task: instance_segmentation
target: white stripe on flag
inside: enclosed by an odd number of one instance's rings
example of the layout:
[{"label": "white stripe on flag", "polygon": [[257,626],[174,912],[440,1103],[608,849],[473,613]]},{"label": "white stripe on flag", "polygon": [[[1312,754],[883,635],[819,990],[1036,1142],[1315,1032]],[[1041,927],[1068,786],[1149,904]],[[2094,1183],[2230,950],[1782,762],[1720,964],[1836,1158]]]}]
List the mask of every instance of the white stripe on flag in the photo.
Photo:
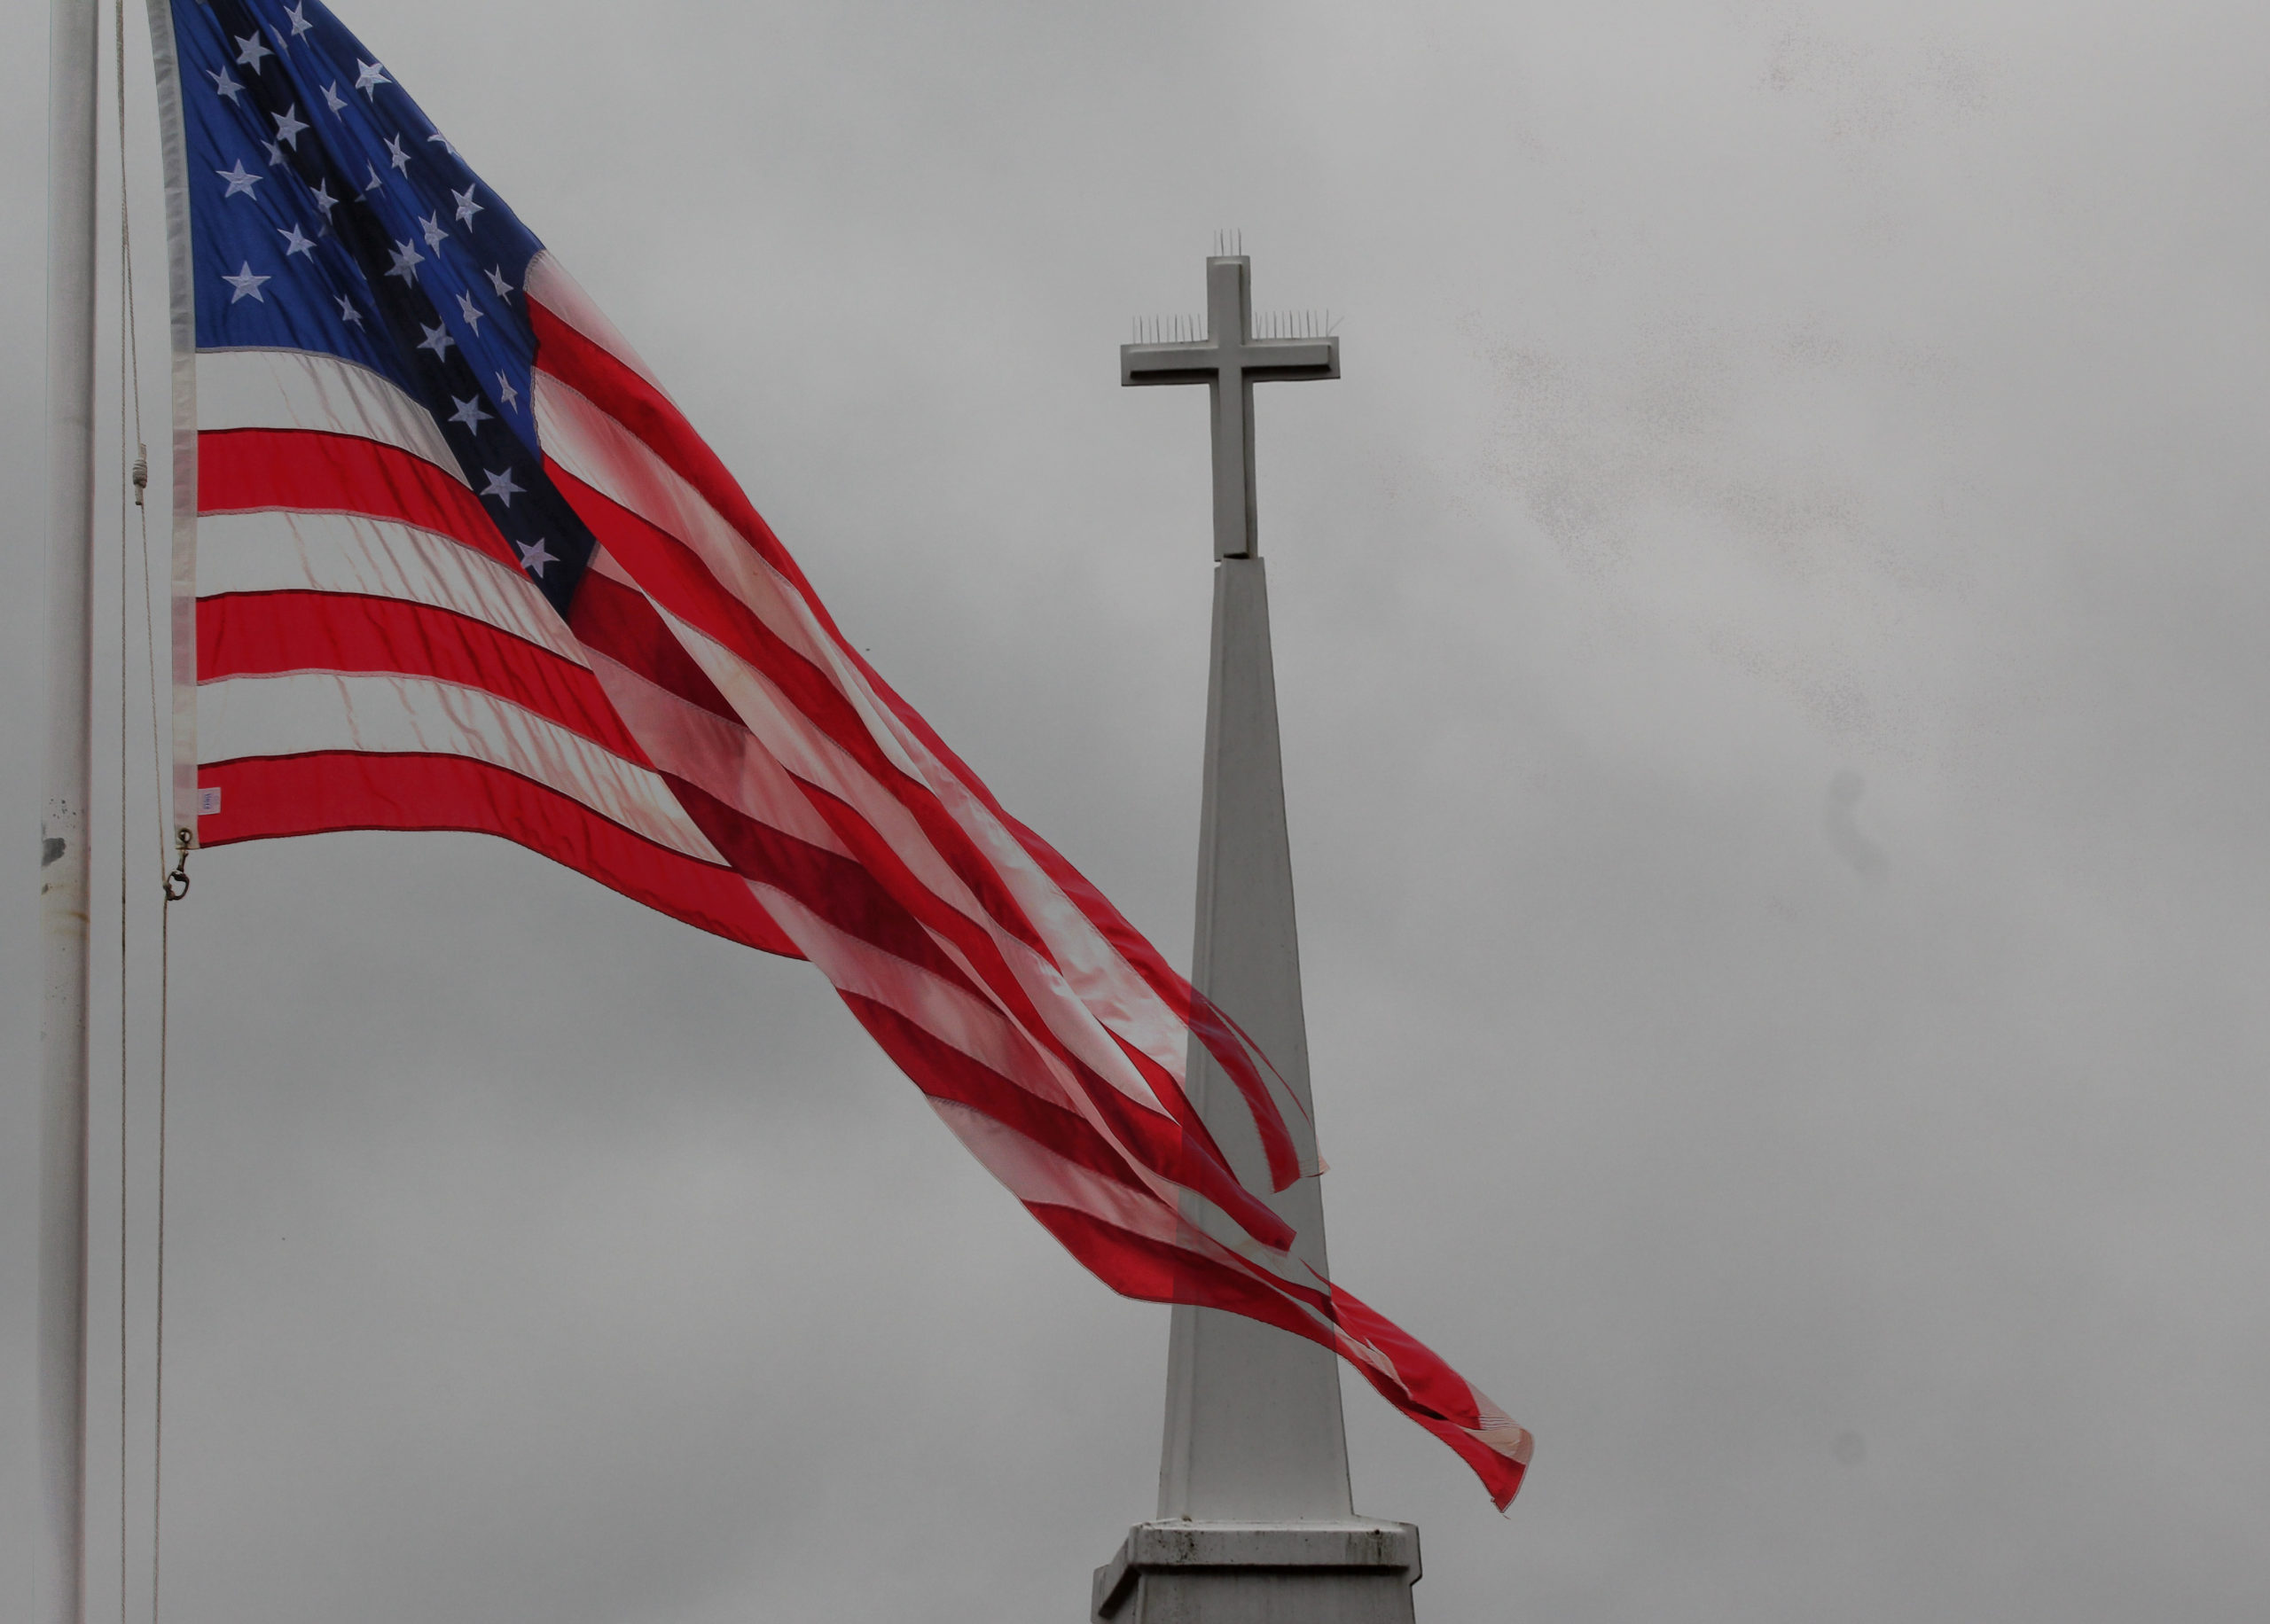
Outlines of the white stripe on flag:
[{"label": "white stripe on flag", "polygon": [[630,429],[583,394],[539,368],[533,376],[532,398],[541,449],[569,473],[689,548],[734,597],[805,658],[819,664],[820,651],[784,601],[789,590],[741,534],[693,487]]},{"label": "white stripe on flag", "polygon": [[846,857],[851,855],[788,775],[748,730],[671,692],[597,651],[586,651],[586,659],[616,712],[656,768],[688,782],[755,820],[801,841]]},{"label": "white stripe on flag", "polygon": [[[769,678],[732,651],[664,613],[666,623],[739,714],[756,738],[790,772],[850,805],[869,822],[920,883],[948,906],[988,933],[1054,1038],[1117,1090],[1151,1108],[1164,1109],[1147,1082],[1052,964],[994,921],[938,852],[904,805],[781,697]],[[1183,1066],[1178,1055],[1168,1066],[1179,1079]],[[1020,863],[1030,863],[1020,847],[1014,854]]]},{"label": "white stripe on flag", "polygon": [[339,513],[262,511],[207,516],[201,523],[200,596],[292,590],[308,590],[391,598],[455,612],[531,642],[580,665],[587,655],[549,602],[522,573],[450,536],[395,521]]},{"label": "white stripe on flag", "polygon": [[930,1098],[929,1104],[972,1153],[1020,1200],[1061,1206],[1084,1213],[1108,1225],[1173,1245],[1178,1239],[1178,1221],[1174,1203],[1131,1188],[1071,1161],[1014,1128],[959,1102]]},{"label": "white stripe on flag", "polygon": [[[837,988],[891,1009],[949,1048],[973,1058],[1037,1097],[1066,1107],[1084,1120],[1105,1140],[1116,1143],[1118,1137],[1066,1074],[1060,1060],[1025,1036],[1016,1023],[991,1005],[923,969],[839,929],[774,886],[751,881],[751,890],[808,960]],[[1129,1172],[1150,1191],[1147,1198],[1049,1153],[1045,1169],[1026,1162],[1016,1177],[985,1156],[1001,1181],[1025,1198],[1058,1200],[1104,1219],[1211,1255],[1233,1254],[1272,1277],[1312,1284],[1300,1260],[1263,1246],[1212,1202],[1151,1169],[1122,1146]],[[1013,1143],[1037,1154],[1037,1143],[1011,1128],[998,1128]],[[950,943],[938,944],[959,960]]]},{"label": "white stripe on flag", "polygon": [[[1061,1069],[1061,1062],[1024,1038],[1013,1022],[991,1007],[929,972],[833,926],[777,887],[752,881],[751,890],[803,954],[835,987],[890,1008],[947,1047],[973,1058],[1036,1097],[1069,1109],[1107,1142],[1117,1143],[1116,1134]],[[1148,1167],[1121,1146],[1128,1173],[1144,1187],[1135,1191],[1045,1151],[1045,1163],[1022,1162],[1016,1175],[982,1155],[1000,1180],[1022,1197],[1075,1206],[1110,1222],[1214,1255],[1233,1254],[1273,1277],[1310,1284],[1300,1261],[1261,1245],[1216,1206]],[[1045,1147],[1022,1132],[995,1124],[994,1131],[1027,1158],[1044,1154]]]},{"label": "white stripe on flag", "polygon": [[[533,386],[540,436],[547,454],[580,480],[691,547],[732,596],[824,671],[852,699],[886,753],[911,777],[928,785],[989,858],[1047,942],[1077,994],[1105,1023],[1178,1079],[1184,1073],[1187,1028],[1180,1018],[1118,953],[982,802],[871,697],[864,681],[811,619],[801,598],[707,501],[630,431],[580,393],[539,371]],[[959,910],[979,918],[982,911],[919,834],[892,793],[872,779],[828,740],[822,761],[806,745],[822,738],[748,661],[670,616],[677,635],[763,739],[798,774],[861,808],[931,887]],[[758,696],[726,668],[753,676],[764,691]]]},{"label": "white stripe on flag", "polygon": [[863,996],[894,1011],[943,1044],[983,1065],[1035,1097],[1073,1110],[1082,1110],[1076,1093],[1053,1058],[1044,1055],[1002,1011],[925,969],[841,931],[777,887],[752,881],[760,902],[806,956],[838,989]]},{"label": "white stripe on flag", "polygon": [[429,678],[382,674],[294,673],[221,679],[201,685],[200,745],[204,762],[333,751],[455,755],[486,761],[563,793],[638,834],[706,863],[724,863],[654,771],[619,757],[596,743],[486,691]]},{"label": "white stripe on flag", "polygon": [[787,644],[823,672],[855,707],[880,747],[910,777],[920,774],[891,721],[857,672],[818,627],[801,594],[770,566],[751,543],[693,487],[628,428],[575,389],[539,369],[534,375],[532,392],[542,449],[568,472],[691,549],[725,590]]},{"label": "white stripe on flag", "polygon": [[968,834],[1040,933],[1062,980],[1093,1016],[1180,1081],[1184,1077],[1188,1032],[1186,1025],[1038,864],[978,796],[943,764],[935,761],[919,738],[908,743],[923,765],[923,774],[951,816]]},{"label": "white stripe on flag", "polygon": [[236,349],[200,351],[197,359],[197,409],[200,431],[254,428],[326,432],[371,440],[399,448],[430,463],[463,484],[464,475],[432,415],[396,385],[373,371],[335,355],[300,350]]},{"label": "white stripe on flag", "polygon": [[649,383],[668,400],[668,392],[638,354],[570,274],[564,269],[548,250],[543,250],[531,261],[524,274],[525,293]]},{"label": "white stripe on flag", "polygon": [[982,922],[984,914],[965,884],[939,855],[906,807],[784,697],[768,676],[734,652],[656,605],[677,641],[718,689],[755,738],[789,772],[854,808],[877,832],[925,887],[966,917]]},{"label": "white stripe on flag", "polygon": [[[1174,1199],[1152,1197],[1069,1160],[1014,1128],[959,1103],[931,1098],[928,1102],[970,1152],[1020,1200],[1060,1206],[1079,1211],[1107,1224],[1234,1269],[1240,1261],[1269,1279],[1316,1288],[1318,1284],[1296,1260],[1259,1245],[1222,1217],[1210,1204],[1190,1197],[1178,1211]],[[1295,1296],[1285,1297],[1287,1306],[1314,1319],[1314,1311]]]}]

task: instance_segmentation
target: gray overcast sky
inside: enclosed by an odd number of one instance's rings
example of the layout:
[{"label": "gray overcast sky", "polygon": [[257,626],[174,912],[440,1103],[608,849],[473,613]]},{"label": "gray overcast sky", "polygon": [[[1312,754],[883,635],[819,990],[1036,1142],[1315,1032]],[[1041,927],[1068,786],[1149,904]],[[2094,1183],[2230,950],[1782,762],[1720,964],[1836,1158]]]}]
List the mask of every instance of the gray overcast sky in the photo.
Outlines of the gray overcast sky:
[{"label": "gray overcast sky", "polygon": [[[2270,471],[2270,14],[2258,4],[1923,4],[810,8],[669,0],[364,0],[342,13],[642,349],[878,664],[992,785],[1182,961],[1188,947],[1209,565],[1202,411],[1188,393],[1115,386],[1130,316],[1197,309],[1212,230],[1241,227],[1261,306],[1344,312],[1345,379],[1264,392],[1258,452],[1334,1260],[1341,1277],[1441,1349],[1539,1435],[1536,1470],[1507,1520],[1446,1450],[1348,1384],[1358,1506],[1421,1524],[1430,1620],[2228,1620],[2265,1611],[2269,1432],[2269,753]],[[1155,1490],[1167,1315],[1096,1285],[964,1155],[809,971],[699,936],[497,841],[364,834],[209,853],[176,919],[166,1563],[168,1624],[715,1624],[754,1619],[1064,1620]],[[0,613],[0,808],[19,883],[0,894],[0,1571],[27,1582],[42,549],[37,528],[45,7],[9,0],[17,50],[0,58],[9,579]],[[160,261],[142,24],[132,16],[133,163],[153,340]],[[97,1272],[95,1499],[114,1495],[114,1282]],[[148,1078],[137,1077],[137,1336],[147,1339]],[[98,1073],[98,1249],[114,1248],[115,1086]],[[115,1604],[114,1511],[91,1540],[96,1616]],[[145,1367],[137,1367],[135,1474],[147,1474]]]}]

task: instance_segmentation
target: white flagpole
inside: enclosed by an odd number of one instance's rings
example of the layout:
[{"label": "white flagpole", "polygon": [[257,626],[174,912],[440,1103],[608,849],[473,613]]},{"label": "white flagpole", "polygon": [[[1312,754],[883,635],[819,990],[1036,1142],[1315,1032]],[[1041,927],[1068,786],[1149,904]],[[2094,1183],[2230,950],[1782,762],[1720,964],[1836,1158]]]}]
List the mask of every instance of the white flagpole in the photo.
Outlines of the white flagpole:
[{"label": "white flagpole", "polygon": [[41,848],[43,985],[38,1308],[39,1441],[43,1518],[34,1578],[36,1624],[82,1624],[85,1375],[89,887],[88,807],[90,785],[92,486],[98,13],[96,0],[51,0],[47,305],[48,713]]}]

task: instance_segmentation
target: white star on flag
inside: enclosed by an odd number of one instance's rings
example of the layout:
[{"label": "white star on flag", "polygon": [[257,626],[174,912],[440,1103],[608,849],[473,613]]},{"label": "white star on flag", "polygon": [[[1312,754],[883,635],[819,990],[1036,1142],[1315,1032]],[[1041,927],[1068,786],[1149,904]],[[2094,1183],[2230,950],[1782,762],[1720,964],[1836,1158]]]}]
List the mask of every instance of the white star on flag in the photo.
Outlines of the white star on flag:
[{"label": "white star on flag", "polygon": [[471,331],[478,337],[479,324],[483,313],[479,310],[469,293],[460,293],[458,296],[461,315]]},{"label": "white star on flag", "polygon": [[268,167],[274,168],[284,163],[285,160],[282,149],[274,141],[262,141],[264,161]]},{"label": "white star on flag", "polygon": [[495,496],[509,509],[511,496],[522,493],[522,488],[513,484],[508,469],[501,472],[483,470],[488,476],[489,483],[481,494],[486,496]]},{"label": "white star on flag", "polygon": [[295,38],[312,30],[313,25],[304,17],[304,4],[287,9],[286,14],[292,26],[291,30],[292,36]]},{"label": "white star on flag", "polygon": [[387,275],[392,277],[399,276],[408,284],[414,284],[416,279],[414,267],[425,262],[425,256],[418,253],[415,244],[405,241],[395,244],[393,253],[393,264]]},{"label": "white star on flag", "polygon": [[415,347],[421,349],[431,349],[438,359],[445,359],[446,351],[455,341],[447,334],[444,324],[427,328],[421,324],[421,331],[424,334],[423,341]]},{"label": "white star on flag", "polygon": [[474,200],[475,188],[470,185],[461,193],[452,191],[450,195],[456,205],[455,218],[461,223],[470,223],[474,215],[482,210],[484,207]]},{"label": "white star on flag", "polygon": [[247,66],[257,73],[262,59],[275,53],[262,43],[257,30],[253,35],[247,37],[237,37],[234,42],[241,48],[236,59],[238,64]]},{"label": "white star on flag", "polygon": [[271,115],[277,125],[277,140],[296,152],[296,140],[299,134],[310,127],[307,123],[298,119],[295,102],[284,114]]},{"label": "white star on flag", "polygon": [[422,229],[426,244],[429,250],[435,250],[448,238],[449,232],[438,223],[439,212],[437,208],[433,215],[420,218],[419,223]]},{"label": "white star on flag", "polygon": [[332,83],[323,87],[322,93],[327,107],[335,116],[342,114],[348,102],[337,93],[337,82],[335,79]]},{"label": "white star on flag", "polygon": [[510,382],[506,375],[502,371],[496,373],[498,398],[510,409],[518,410],[519,401],[518,392]]},{"label": "white star on flag", "polygon": [[236,99],[244,93],[244,87],[224,70],[204,70],[214,81],[217,94],[230,101],[233,105]]},{"label": "white star on flag", "polygon": [[306,254],[311,256],[315,243],[302,234],[294,223],[278,233],[286,238],[287,259],[294,254]]},{"label": "white star on flag", "polygon": [[522,567],[541,579],[546,564],[558,560],[554,555],[549,554],[544,541],[540,537],[532,544],[513,543],[519,552]]},{"label": "white star on flag", "polygon": [[234,289],[231,301],[231,305],[247,296],[260,302],[264,302],[264,295],[261,290],[261,285],[273,277],[270,276],[251,273],[248,262],[244,262],[238,275],[223,275],[222,279]]},{"label": "white star on flag", "polygon": [[458,156],[458,150],[444,134],[437,130],[427,137],[428,144],[438,144],[442,145],[446,152],[453,158]]},{"label": "white star on flag", "polygon": [[239,158],[231,171],[214,171],[219,177],[229,183],[223,199],[239,194],[253,196],[253,188],[266,177],[254,175],[247,171]]},{"label": "white star on flag", "polygon": [[409,155],[401,144],[401,138],[398,133],[389,137],[387,145],[390,157],[390,167],[395,168],[406,176],[409,163]]},{"label": "white star on flag", "polygon": [[469,429],[476,431],[479,424],[491,419],[492,415],[481,410],[478,394],[473,397],[460,399],[452,395],[451,399],[457,409],[450,416],[450,420],[462,424]]},{"label": "white star on flag", "polygon": [[327,191],[327,181],[320,181],[312,194],[313,199],[324,215],[327,223],[330,212],[336,207],[339,200],[332,197]]},{"label": "white star on flag", "polygon": [[393,82],[380,65],[374,62],[364,62],[357,59],[358,74],[354,88],[364,92],[374,101],[376,87]]},{"label": "white star on flag", "polygon": [[353,306],[350,300],[345,296],[337,296],[342,322],[358,327],[363,324],[363,319],[359,312]]},{"label": "white star on flag", "polygon": [[384,184],[382,178],[377,176],[374,166],[366,164],[367,176],[364,194],[383,188]]},{"label": "white star on flag", "polygon": [[514,290],[513,285],[502,276],[500,265],[484,273],[491,282],[494,289],[500,299],[507,299]]}]

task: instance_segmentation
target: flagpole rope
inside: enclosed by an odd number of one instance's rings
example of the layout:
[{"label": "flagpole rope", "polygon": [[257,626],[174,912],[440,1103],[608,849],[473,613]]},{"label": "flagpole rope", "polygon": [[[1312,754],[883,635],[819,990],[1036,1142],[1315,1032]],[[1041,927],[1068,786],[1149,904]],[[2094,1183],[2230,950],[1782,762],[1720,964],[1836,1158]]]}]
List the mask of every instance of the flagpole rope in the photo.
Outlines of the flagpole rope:
[{"label": "flagpole rope", "polygon": [[118,1609],[120,1624],[127,1624],[129,1592],[130,1522],[129,1429],[130,1344],[129,1340],[130,1186],[129,948],[128,705],[129,666],[127,566],[129,418],[137,405],[129,386],[131,361],[124,336],[131,311],[127,288],[127,179],[124,155],[122,0],[117,0],[114,9],[114,98],[117,110],[120,201],[121,272],[118,286],[118,449],[121,476],[118,492]]},{"label": "flagpole rope", "polygon": [[[128,1624],[129,1563],[129,1208],[130,1160],[129,800],[129,574],[127,564],[129,468],[122,466],[118,496],[118,631],[117,747],[119,794],[117,846],[118,922],[118,1413],[119,1624]],[[138,413],[138,402],[129,401],[129,351],[122,338],[130,317],[130,295],[123,275],[127,267],[122,26],[114,26],[114,98],[118,107],[121,223],[120,336],[118,421],[120,462],[126,465],[129,410]],[[118,0],[114,23],[122,25],[122,0]]]},{"label": "flagpole rope", "polygon": [[169,924],[173,896],[168,890],[161,905],[159,1022],[157,1175],[152,1506],[152,1624],[159,1620],[164,1378],[168,1084],[167,1059],[169,1011]]}]

